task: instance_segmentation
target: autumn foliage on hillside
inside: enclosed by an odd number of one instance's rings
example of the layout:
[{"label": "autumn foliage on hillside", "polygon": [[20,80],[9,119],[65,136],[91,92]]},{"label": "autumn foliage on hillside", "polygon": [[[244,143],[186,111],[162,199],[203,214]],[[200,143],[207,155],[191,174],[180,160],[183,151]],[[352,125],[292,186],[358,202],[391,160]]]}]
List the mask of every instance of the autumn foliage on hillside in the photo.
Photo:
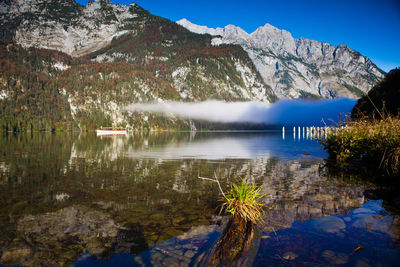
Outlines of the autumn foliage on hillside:
[{"label": "autumn foliage on hillside", "polygon": [[10,131],[31,130],[52,130],[68,128],[72,126],[68,103],[63,99],[58,90],[58,86],[53,78],[59,71],[52,66],[57,62],[66,64],[70,64],[74,60],[61,52],[41,49],[25,49],[11,44],[5,45],[0,45],[0,89],[2,93],[0,100],[0,126],[2,130]]}]

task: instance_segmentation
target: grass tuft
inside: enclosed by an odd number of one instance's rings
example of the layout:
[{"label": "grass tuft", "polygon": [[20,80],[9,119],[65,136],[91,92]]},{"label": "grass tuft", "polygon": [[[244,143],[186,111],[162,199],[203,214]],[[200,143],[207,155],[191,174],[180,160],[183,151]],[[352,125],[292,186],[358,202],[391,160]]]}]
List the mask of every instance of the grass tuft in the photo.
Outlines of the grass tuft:
[{"label": "grass tuft", "polygon": [[260,193],[262,186],[253,185],[244,180],[243,180],[240,185],[233,184],[231,188],[223,197],[223,208],[234,217],[236,217],[247,222],[250,222],[254,224],[258,223],[261,217],[263,204],[260,200],[265,196]]}]

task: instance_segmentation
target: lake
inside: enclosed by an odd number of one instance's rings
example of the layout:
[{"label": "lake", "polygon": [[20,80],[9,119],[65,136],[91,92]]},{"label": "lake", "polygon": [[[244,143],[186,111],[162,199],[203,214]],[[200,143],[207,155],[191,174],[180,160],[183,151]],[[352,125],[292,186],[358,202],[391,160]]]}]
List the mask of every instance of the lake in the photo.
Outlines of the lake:
[{"label": "lake", "polygon": [[217,184],[197,177],[218,177],[224,190],[228,190],[232,183],[245,179],[263,185],[265,212],[249,250],[236,262],[245,266],[281,266],[290,265],[323,266],[395,266],[400,260],[400,226],[398,209],[379,199],[368,199],[363,192],[375,186],[346,175],[338,177],[330,174],[324,166],[327,155],[317,141],[303,135],[295,136],[289,130],[284,137],[281,132],[219,132],[135,133],[125,136],[97,137],[94,133],[66,134],[35,133],[0,135],[0,264],[4,265],[141,266],[192,266],[201,265],[218,240],[228,217],[220,211],[220,196]]}]

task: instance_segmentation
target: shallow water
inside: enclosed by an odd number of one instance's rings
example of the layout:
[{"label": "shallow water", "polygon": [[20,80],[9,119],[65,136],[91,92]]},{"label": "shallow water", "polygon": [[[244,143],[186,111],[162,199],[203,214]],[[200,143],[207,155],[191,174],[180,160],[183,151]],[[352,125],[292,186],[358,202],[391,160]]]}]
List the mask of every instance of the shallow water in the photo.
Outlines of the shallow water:
[{"label": "shallow water", "polygon": [[219,192],[216,184],[197,177],[219,177],[224,190],[228,189],[231,183],[246,178],[263,185],[263,193],[267,194],[264,219],[249,251],[237,263],[257,266],[290,264],[320,266],[339,265],[390,266],[400,262],[399,251],[399,215],[381,200],[367,200],[363,193],[370,185],[341,177],[333,177],[327,174],[323,164],[327,155],[316,141],[287,133],[283,138],[281,132],[210,132],[197,134],[185,133],[134,134],[129,136],[97,137],[93,134],[31,134],[0,136],[0,265],[61,265],[70,264],[78,266],[133,265],[201,265],[220,236],[226,217],[219,215]]}]

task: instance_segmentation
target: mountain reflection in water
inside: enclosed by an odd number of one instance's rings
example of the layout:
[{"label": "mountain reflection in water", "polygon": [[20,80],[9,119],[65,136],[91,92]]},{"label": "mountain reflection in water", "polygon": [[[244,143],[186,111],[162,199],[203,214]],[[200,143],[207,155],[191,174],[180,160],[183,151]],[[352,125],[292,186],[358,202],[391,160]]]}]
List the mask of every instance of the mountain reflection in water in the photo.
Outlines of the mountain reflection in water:
[{"label": "mountain reflection in water", "polygon": [[[323,167],[323,159],[327,155],[315,140],[294,139],[289,135],[283,139],[280,133],[255,132],[221,133],[171,133],[97,138],[92,135],[33,134],[0,136],[0,265],[62,265],[69,264],[89,266],[94,265],[187,265],[200,264],[218,239],[226,219],[218,216],[219,194],[215,184],[197,178],[218,176],[224,189],[228,189],[231,183],[246,177],[263,185],[263,192],[267,194],[264,221],[259,227],[260,234],[253,243],[253,248],[238,261],[249,265],[278,264],[289,264],[293,261],[302,264],[313,262],[317,265],[360,264],[390,264],[398,259],[399,222],[397,214],[383,208],[382,202],[364,200],[363,192],[369,185],[346,182],[343,178],[327,176]],[[363,245],[365,250],[349,255],[358,245]],[[386,260],[380,262],[376,259],[383,254]]]}]

